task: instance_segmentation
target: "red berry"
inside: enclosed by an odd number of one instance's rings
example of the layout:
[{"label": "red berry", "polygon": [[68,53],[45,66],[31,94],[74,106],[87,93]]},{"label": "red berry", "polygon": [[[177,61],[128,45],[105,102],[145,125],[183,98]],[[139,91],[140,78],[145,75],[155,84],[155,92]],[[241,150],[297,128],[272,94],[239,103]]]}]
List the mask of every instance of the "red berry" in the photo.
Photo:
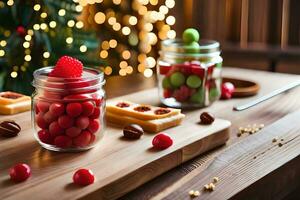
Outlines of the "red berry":
[{"label": "red berry", "polygon": [[177,101],[182,102],[186,101],[190,96],[191,92],[190,88],[184,85],[182,86],[178,89],[174,91],[172,95],[173,95],[173,96]]},{"label": "red berry", "polygon": [[40,111],[45,113],[46,112],[49,110],[50,103],[43,101],[38,101],[36,105],[36,106],[38,109]]},{"label": "red berry", "polygon": [[93,133],[97,132],[100,127],[100,123],[98,119],[94,119],[90,120],[89,124],[88,129],[91,133]]},{"label": "red berry", "polygon": [[80,169],[78,170],[77,170],[73,176],[73,182],[78,185],[84,186],[94,183],[95,178],[93,172],[91,170],[87,169]]},{"label": "red berry", "polygon": [[88,117],[90,117],[92,119],[98,119],[100,116],[100,108],[98,107],[94,107],[94,110],[92,115]]},{"label": "red berry", "polygon": [[49,125],[45,120],[43,116],[43,113],[38,113],[40,114],[36,115],[36,123],[41,129],[45,129],[48,128],[48,124]]},{"label": "red berry", "polygon": [[235,89],[234,85],[233,84],[229,82],[224,82],[226,83],[222,83],[221,90],[222,91],[221,94],[221,98],[224,99],[229,99],[231,98],[233,93]]},{"label": "red berry", "polygon": [[59,116],[63,114],[65,110],[65,106],[63,104],[59,103],[52,103],[49,109],[51,113],[55,116]]},{"label": "red berry", "polygon": [[89,125],[89,118],[85,116],[81,116],[77,118],[75,122],[76,126],[77,127],[81,129],[86,129]]},{"label": "red berry", "polygon": [[83,110],[82,115],[87,116],[89,116],[93,114],[94,110],[94,106],[92,102],[88,101],[82,103],[82,108]]},{"label": "red berry", "polygon": [[97,107],[101,106],[103,99],[101,98],[97,98],[94,100]]},{"label": "red berry", "polygon": [[27,180],[31,175],[31,170],[29,166],[27,164],[23,163],[19,163],[20,164],[16,164],[14,167],[10,168],[9,172],[11,180],[13,180],[15,182],[21,182]]},{"label": "red berry", "polygon": [[172,138],[168,135],[163,133],[161,133],[157,134],[154,138],[153,137],[152,144],[154,148],[162,150],[167,148],[171,146],[173,143],[173,142]]},{"label": "red berry", "polygon": [[172,91],[167,89],[166,88],[163,92],[163,94],[164,98],[168,98],[172,97]]},{"label": "red berry", "polygon": [[54,144],[58,147],[63,148],[67,148],[71,146],[72,144],[72,142],[71,138],[70,138],[67,136],[62,135],[55,137],[54,142]]},{"label": "red berry", "polygon": [[83,64],[78,60],[74,58],[67,56],[62,56],[57,62],[54,68],[49,74],[49,76],[55,77],[68,78],[73,78],[80,77],[82,76],[83,68]]},{"label": "red berry", "polygon": [[53,139],[50,134],[48,130],[41,130],[39,131],[38,132],[38,136],[40,140],[44,143],[48,144],[52,144],[53,143]]},{"label": "red berry", "polygon": [[67,106],[66,111],[68,115],[72,117],[76,117],[80,115],[82,112],[82,105],[79,103],[69,103]]},{"label": "red berry", "polygon": [[77,136],[81,133],[81,129],[76,127],[71,127],[67,129],[66,128],[65,134],[70,137],[72,138]]},{"label": "red berry", "polygon": [[65,115],[63,115],[58,118],[58,123],[61,128],[66,129],[72,126],[73,126],[74,122],[73,118],[69,117],[71,116]]},{"label": "red berry", "polygon": [[49,111],[48,112],[43,115],[45,116],[43,116],[45,121],[49,124],[54,121],[55,121],[57,117],[54,115]]},{"label": "red berry", "polygon": [[78,136],[74,138],[73,139],[73,144],[78,147],[84,147],[90,144],[91,139],[91,135],[93,135],[88,131],[82,131],[82,133]]},{"label": "red berry", "polygon": [[52,122],[49,126],[49,131],[51,136],[54,137],[59,136],[57,135],[62,135],[64,132],[63,128],[60,127],[57,121]]}]

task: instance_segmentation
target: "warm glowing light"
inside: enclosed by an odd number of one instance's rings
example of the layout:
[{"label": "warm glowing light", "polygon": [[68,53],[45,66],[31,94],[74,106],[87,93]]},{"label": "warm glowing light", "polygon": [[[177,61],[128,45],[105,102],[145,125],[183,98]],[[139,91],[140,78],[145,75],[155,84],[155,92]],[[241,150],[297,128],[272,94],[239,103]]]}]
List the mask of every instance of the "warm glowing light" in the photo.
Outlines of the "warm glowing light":
[{"label": "warm glowing light", "polygon": [[144,25],[144,29],[149,32],[153,30],[153,25],[151,23],[147,23]]},{"label": "warm glowing light", "polygon": [[121,61],[119,65],[120,68],[126,68],[128,65],[129,64],[125,61]]},{"label": "warm glowing light", "polygon": [[167,33],[167,37],[170,39],[174,39],[176,36],[176,32],[173,30],[169,30]]},{"label": "warm glowing light", "polygon": [[116,23],[112,26],[113,30],[118,31],[121,29],[121,24],[120,23]]},{"label": "warm glowing light", "polygon": [[39,30],[40,29],[40,25],[38,24],[34,24],[33,27],[34,30]]},{"label": "warm glowing light", "polygon": [[46,18],[47,17],[47,13],[43,12],[40,14],[41,18]]},{"label": "warm glowing light", "polygon": [[166,19],[166,23],[169,25],[174,25],[176,21],[175,17],[173,16],[168,16]]},{"label": "warm glowing light", "polygon": [[26,67],[24,66],[22,66],[20,67],[21,71],[25,72],[26,71]]},{"label": "warm glowing light", "polygon": [[129,50],[126,50],[122,52],[122,57],[127,60],[131,57],[131,54]]},{"label": "warm glowing light", "polygon": [[44,58],[49,58],[50,57],[50,53],[48,52],[44,52],[43,55]]},{"label": "warm glowing light", "polygon": [[145,65],[141,64],[139,64],[138,67],[138,71],[142,73],[143,72],[145,71]]},{"label": "warm glowing light", "polygon": [[157,5],[158,4],[158,0],[151,0],[149,1],[151,5]]},{"label": "warm glowing light", "polygon": [[131,74],[133,71],[133,67],[131,66],[129,66],[125,68],[127,74]]},{"label": "warm glowing light", "polygon": [[166,14],[170,11],[169,10],[167,6],[163,5],[159,7],[159,12],[160,12],[165,15]]},{"label": "warm glowing light", "polygon": [[19,75],[18,74],[16,71],[12,71],[14,72],[11,72],[10,76],[13,78],[15,78]]},{"label": "warm glowing light", "polygon": [[100,57],[104,59],[108,57],[108,51],[104,50],[103,49],[100,53]]},{"label": "warm glowing light", "polygon": [[130,16],[129,19],[129,24],[132,25],[136,25],[138,21],[136,17],[134,16]]},{"label": "warm glowing light", "polygon": [[5,55],[5,51],[1,49],[0,52],[0,57],[3,57]]},{"label": "warm glowing light", "polygon": [[14,1],[12,0],[8,0],[7,3],[8,6],[12,6],[14,3]]},{"label": "warm glowing light", "polygon": [[131,31],[129,27],[126,26],[122,28],[122,33],[125,35],[129,35]]},{"label": "warm glowing light", "polygon": [[9,37],[11,34],[12,33],[8,30],[6,30],[5,29],[4,34],[5,37]]},{"label": "warm glowing light", "polygon": [[40,26],[41,29],[44,30],[47,28],[47,24],[46,23],[42,23]]},{"label": "warm glowing light", "polygon": [[87,46],[83,45],[81,45],[79,49],[81,52],[86,52],[87,50]]},{"label": "warm glowing light", "polygon": [[80,5],[77,5],[75,8],[75,9],[77,12],[81,12],[83,9],[84,8]]},{"label": "warm glowing light", "polygon": [[119,71],[119,75],[124,76],[126,76],[127,72],[126,73],[126,69],[120,69]]},{"label": "warm glowing light", "polygon": [[145,69],[143,73],[144,73],[144,76],[148,78],[152,76],[153,75],[153,71],[151,69],[147,68],[148,69]]},{"label": "warm glowing light", "polygon": [[141,64],[142,63],[146,60],[147,57],[146,54],[139,54],[138,56],[138,60]]},{"label": "warm glowing light", "polygon": [[147,12],[147,7],[145,6],[141,6],[138,11],[139,14],[141,15],[145,15]]},{"label": "warm glowing light", "polygon": [[114,25],[116,22],[116,18],[115,17],[111,17],[108,19],[108,23],[111,25]]},{"label": "warm glowing light", "polygon": [[23,47],[25,48],[29,48],[30,47],[30,43],[27,41],[23,43]]},{"label": "warm glowing light", "polygon": [[110,48],[109,43],[108,41],[103,41],[101,45],[102,49],[107,50]]},{"label": "warm glowing light", "polygon": [[34,33],[32,29],[30,29],[27,31],[28,35],[31,35],[31,37]]},{"label": "warm glowing light", "polygon": [[147,65],[150,69],[151,68],[155,67],[156,62],[154,58],[152,57],[147,57],[146,60]]},{"label": "warm glowing light", "polygon": [[65,9],[61,9],[58,11],[58,15],[61,16],[65,16],[66,12],[66,10]]},{"label": "warm glowing light", "polygon": [[35,11],[39,11],[41,9],[41,5],[39,4],[35,4],[33,8]]},{"label": "warm glowing light", "polygon": [[8,43],[4,40],[2,40],[1,39],[0,44],[1,47],[5,47],[7,44]]},{"label": "warm glowing light", "polygon": [[168,8],[173,8],[175,5],[175,0],[166,0],[166,2],[165,3]]},{"label": "warm glowing light", "polygon": [[117,5],[121,4],[121,0],[113,0],[113,2],[116,6]]},{"label": "warm glowing light", "polygon": [[66,43],[69,44],[73,43],[73,38],[71,37],[67,37],[66,39]]},{"label": "warm glowing light", "polygon": [[25,54],[30,54],[31,52],[31,50],[29,49],[25,49]]},{"label": "warm glowing light", "polygon": [[75,21],[73,20],[69,20],[67,23],[68,26],[70,27],[74,27],[75,25]]},{"label": "warm glowing light", "polygon": [[103,24],[105,21],[106,17],[104,13],[102,12],[97,12],[94,17],[95,22],[98,24]]},{"label": "warm glowing light", "polygon": [[55,21],[51,21],[49,24],[49,25],[51,28],[55,28],[57,24],[56,23]]},{"label": "warm glowing light", "polygon": [[26,41],[30,41],[32,38],[32,36],[30,35],[26,35],[25,38]]},{"label": "warm glowing light", "polygon": [[110,66],[106,66],[104,70],[104,72],[106,75],[110,75],[112,72],[112,68]]},{"label": "warm glowing light", "polygon": [[25,55],[24,60],[28,62],[31,61],[31,56],[29,55]]},{"label": "warm glowing light", "polygon": [[117,41],[115,39],[111,39],[109,42],[109,46],[112,48],[116,48],[117,44]]},{"label": "warm glowing light", "polygon": [[76,28],[80,29],[84,27],[84,23],[82,21],[78,21],[77,23],[76,21]]}]

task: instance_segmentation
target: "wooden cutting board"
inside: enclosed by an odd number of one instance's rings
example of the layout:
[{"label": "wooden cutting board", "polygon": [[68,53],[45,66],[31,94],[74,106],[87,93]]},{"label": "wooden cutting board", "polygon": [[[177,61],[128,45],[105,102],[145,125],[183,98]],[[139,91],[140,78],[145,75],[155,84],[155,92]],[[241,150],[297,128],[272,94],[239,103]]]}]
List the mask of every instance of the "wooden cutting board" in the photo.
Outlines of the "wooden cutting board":
[{"label": "wooden cutting board", "polygon": [[[122,130],[114,127],[108,126],[104,137],[98,146],[88,151],[80,153],[59,153],[46,150],[40,147],[35,140],[33,136],[33,131],[30,125],[30,112],[24,113],[13,116],[0,116],[0,121],[7,119],[15,119],[21,126],[23,131],[18,137],[6,139],[0,137],[0,199],[102,199],[114,199],[119,197],[172,168],[202,153],[225,143],[229,137],[229,128],[231,124],[229,121],[218,119],[211,125],[202,125],[198,124],[200,112],[196,110],[185,112],[186,116],[182,125],[163,131],[172,137],[174,142],[173,146],[165,150],[159,151],[152,149],[151,142],[154,134],[145,134],[141,139],[134,141],[130,141],[122,139]],[[16,184],[11,182],[8,175],[8,168],[19,162],[24,162],[30,165],[32,169],[32,177],[23,183]],[[95,183],[86,187],[78,187],[72,183],[72,177],[74,172],[80,168],[88,168],[92,170],[96,177]],[[157,94],[152,94],[149,90],[121,97],[117,99],[133,101],[139,103],[151,103],[155,105],[157,101]]]}]

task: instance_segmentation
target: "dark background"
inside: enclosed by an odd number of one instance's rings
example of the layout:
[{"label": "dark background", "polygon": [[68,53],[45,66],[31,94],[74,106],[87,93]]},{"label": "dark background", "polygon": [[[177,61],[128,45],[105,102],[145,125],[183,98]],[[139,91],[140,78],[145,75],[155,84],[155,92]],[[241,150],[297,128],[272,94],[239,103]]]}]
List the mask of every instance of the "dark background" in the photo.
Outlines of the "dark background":
[{"label": "dark background", "polygon": [[200,30],[201,36],[203,38],[215,39],[221,42],[222,54],[225,66],[229,66],[274,71],[279,72],[300,74],[300,0],[176,0],[176,4],[175,8],[171,9],[171,13],[176,17],[176,23],[173,28],[177,31],[177,37],[179,37],[184,29],[188,27],[194,27]]}]

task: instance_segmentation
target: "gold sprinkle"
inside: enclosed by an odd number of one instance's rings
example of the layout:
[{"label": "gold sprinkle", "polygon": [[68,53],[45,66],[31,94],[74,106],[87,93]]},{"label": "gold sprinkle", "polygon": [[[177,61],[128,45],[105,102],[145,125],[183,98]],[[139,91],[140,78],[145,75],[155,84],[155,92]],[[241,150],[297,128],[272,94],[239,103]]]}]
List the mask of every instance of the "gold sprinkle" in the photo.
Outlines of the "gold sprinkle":
[{"label": "gold sprinkle", "polygon": [[276,137],[272,139],[273,144],[274,143],[277,142],[278,138]]},{"label": "gold sprinkle", "polygon": [[253,159],[256,159],[258,157],[254,156]]},{"label": "gold sprinkle", "polygon": [[259,126],[260,128],[264,128],[265,125],[264,124],[260,124]]},{"label": "gold sprinkle", "polygon": [[201,193],[197,190],[196,190],[193,195],[193,196],[198,197],[200,194]]},{"label": "gold sprinkle", "polygon": [[193,196],[194,194],[194,190],[190,190],[189,193],[190,196]]},{"label": "gold sprinkle", "polygon": [[280,147],[284,145],[282,143],[278,143],[279,148]]},{"label": "gold sprinkle", "polygon": [[209,185],[207,184],[205,184],[204,187],[205,190],[209,190]]},{"label": "gold sprinkle", "polygon": [[237,133],[237,136],[240,137],[242,136],[242,133]]},{"label": "gold sprinkle", "polygon": [[215,187],[216,186],[212,183],[209,184],[209,189],[212,191],[214,191]]},{"label": "gold sprinkle", "polygon": [[220,180],[219,179],[218,177],[213,177],[213,182],[216,183]]},{"label": "gold sprinkle", "polygon": [[281,140],[282,141],[284,141],[283,137]]}]

